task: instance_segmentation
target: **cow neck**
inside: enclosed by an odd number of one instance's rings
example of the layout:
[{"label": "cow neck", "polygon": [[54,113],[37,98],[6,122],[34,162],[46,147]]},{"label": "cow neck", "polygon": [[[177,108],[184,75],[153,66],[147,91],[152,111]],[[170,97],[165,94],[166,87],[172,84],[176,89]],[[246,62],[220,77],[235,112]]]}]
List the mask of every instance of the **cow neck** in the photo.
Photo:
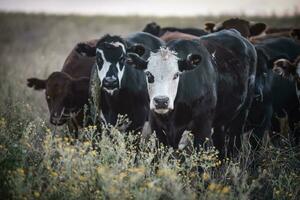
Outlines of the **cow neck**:
[{"label": "cow neck", "polygon": [[180,117],[180,112],[178,112],[175,110],[165,115],[159,115],[152,113],[151,112],[152,117],[151,117],[155,122],[155,123],[159,128],[160,129],[159,133],[163,135],[160,136],[164,138],[165,142],[167,142],[167,145],[171,145],[172,147],[177,148],[181,137],[184,131],[187,127],[186,125],[182,126],[175,126],[175,122],[177,117]]}]

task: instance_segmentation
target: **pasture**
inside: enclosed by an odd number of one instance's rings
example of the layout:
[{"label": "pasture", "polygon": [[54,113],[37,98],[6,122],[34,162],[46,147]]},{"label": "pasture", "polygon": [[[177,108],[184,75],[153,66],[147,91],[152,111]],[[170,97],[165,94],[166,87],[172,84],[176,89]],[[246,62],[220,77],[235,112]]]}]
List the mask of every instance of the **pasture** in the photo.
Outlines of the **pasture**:
[{"label": "pasture", "polygon": [[[45,99],[43,92],[34,91],[26,86],[26,79],[30,77],[46,78],[52,71],[60,71],[66,57],[77,42],[100,38],[106,33],[122,35],[142,30],[145,24],[154,20],[163,26],[192,27],[202,27],[206,21],[220,21],[231,16],[211,17],[177,18],[131,17],[114,17],[98,16],[94,17],[76,16],[52,16],[37,14],[16,14],[0,13],[0,158],[0,199],[296,199],[300,199],[300,151],[290,144],[284,132],[275,145],[266,138],[258,155],[253,156],[249,150],[249,145],[245,140],[239,156],[234,159],[219,160],[215,149],[201,150],[197,153],[193,148],[180,152],[157,146],[157,140],[153,135],[148,142],[140,141],[140,137],[118,131],[118,125],[106,128],[99,139],[95,126],[90,126],[80,131],[80,140],[75,140],[68,136],[67,127],[55,127],[49,124],[49,116]],[[300,16],[283,18],[271,17],[267,18],[253,17],[249,20],[261,21],[271,26],[280,26],[285,27],[300,26]],[[199,173],[198,166],[202,167],[203,173]],[[124,119],[120,118],[120,125]]]}]

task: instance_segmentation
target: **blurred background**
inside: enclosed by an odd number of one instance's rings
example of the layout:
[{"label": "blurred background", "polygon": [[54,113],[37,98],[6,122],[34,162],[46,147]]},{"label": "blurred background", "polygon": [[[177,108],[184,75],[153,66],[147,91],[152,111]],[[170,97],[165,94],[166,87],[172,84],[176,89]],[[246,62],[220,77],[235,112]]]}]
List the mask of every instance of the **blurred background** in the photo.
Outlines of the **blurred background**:
[{"label": "blurred background", "polygon": [[289,16],[299,14],[300,10],[300,0],[175,0],[177,1],[171,0],[0,0],[0,9],[7,11],[38,12],[61,14],[103,15],[119,15],[166,16],[184,16],[207,15],[222,15],[226,14],[237,15],[251,15],[268,16],[272,15],[285,16]]}]

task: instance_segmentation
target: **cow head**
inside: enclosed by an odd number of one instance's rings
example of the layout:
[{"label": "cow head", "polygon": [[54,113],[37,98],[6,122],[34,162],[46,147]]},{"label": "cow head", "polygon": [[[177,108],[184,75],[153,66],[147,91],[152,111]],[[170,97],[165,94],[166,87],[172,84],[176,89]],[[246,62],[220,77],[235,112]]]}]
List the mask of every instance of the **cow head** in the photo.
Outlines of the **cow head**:
[{"label": "cow head", "polygon": [[106,35],[100,39],[96,46],[96,58],[97,72],[101,83],[102,89],[112,95],[113,93],[121,88],[121,83],[125,69],[124,64],[125,59],[126,55],[126,44],[124,40],[118,36],[114,36]]},{"label": "cow head", "polygon": [[274,62],[273,71],[274,72],[282,76],[291,80],[295,80],[296,82],[300,83],[300,55],[296,60],[295,62],[292,62],[286,59],[279,59]]},{"label": "cow head", "polygon": [[300,40],[300,29],[292,29],[290,33],[291,37],[295,39],[296,40]]},{"label": "cow head", "polygon": [[158,37],[159,37],[161,27],[156,23],[154,22],[150,22],[152,23],[148,23],[143,30],[143,32],[146,32]]},{"label": "cow head", "polygon": [[97,72],[99,79],[101,83],[101,88],[106,92],[111,95],[113,95],[122,88],[122,82],[124,73],[126,69],[126,66],[130,63],[127,58],[127,52],[133,52],[139,55],[143,55],[145,51],[144,52],[144,48],[140,49],[140,45],[134,45],[128,48],[126,42],[122,38],[118,36],[113,36],[107,35],[102,38],[98,41],[96,48],[96,58]]},{"label": "cow head", "polygon": [[31,78],[26,81],[28,81],[27,85],[37,90],[45,90],[45,94],[48,106],[50,113],[50,122],[55,125],[61,125],[65,123],[69,119],[75,115],[81,110],[88,99],[89,78],[72,79],[68,74],[61,72],[54,72],[45,80],[35,78]]},{"label": "cow head", "polygon": [[156,52],[152,52],[148,60],[146,61],[141,58],[136,54],[129,54],[131,58],[133,63],[135,63],[136,67],[140,69],[143,69],[147,78],[148,91],[150,100],[150,110],[151,110],[158,114],[166,114],[174,109],[174,104],[178,89],[179,81],[180,76],[184,71],[193,69],[198,66],[201,61],[201,55],[188,55],[186,59],[181,60],[177,57],[177,53],[167,48],[162,48]]},{"label": "cow head", "polygon": [[247,38],[259,35],[265,31],[266,27],[267,26],[263,23],[261,23],[249,22],[249,21],[237,18],[231,18],[233,19],[229,19],[221,23],[217,24],[213,23],[214,22],[209,22],[205,24],[205,29],[210,32],[217,32],[224,29],[235,29],[241,33],[241,35]]}]

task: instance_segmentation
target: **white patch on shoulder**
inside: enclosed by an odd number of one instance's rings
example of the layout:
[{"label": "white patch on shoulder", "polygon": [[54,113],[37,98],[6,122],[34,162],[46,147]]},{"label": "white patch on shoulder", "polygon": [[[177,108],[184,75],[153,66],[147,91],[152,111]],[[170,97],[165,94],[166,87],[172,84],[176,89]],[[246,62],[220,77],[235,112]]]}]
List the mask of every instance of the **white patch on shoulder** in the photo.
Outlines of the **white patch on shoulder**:
[{"label": "white patch on shoulder", "polygon": [[214,61],[215,59],[216,61],[216,51],[214,51],[211,55]]},{"label": "white patch on shoulder", "polygon": [[250,84],[254,84],[255,82],[255,75],[251,75],[249,78],[249,80]]},{"label": "white patch on shoulder", "polygon": [[300,102],[300,88],[298,88],[298,84],[296,80],[295,84],[296,92],[299,102]]},{"label": "white patch on shoulder", "polygon": [[103,64],[101,70],[99,70],[100,68],[100,66],[98,66],[97,62],[96,62],[98,77],[102,85],[102,83],[104,78],[109,70],[109,69],[111,65],[111,63],[106,60],[103,52],[101,49],[96,49],[96,52],[100,53],[103,60]]},{"label": "white patch on shoulder", "polygon": [[100,119],[105,126],[109,125],[108,124],[102,111],[101,109],[100,114]]},{"label": "white patch on shoulder", "polygon": [[299,78],[300,76],[300,62],[299,62],[296,68],[296,72],[298,76]]},{"label": "white patch on shoulder", "polygon": [[[151,52],[150,56],[148,59],[148,67],[147,71],[148,71],[153,75],[154,79],[154,83],[148,83],[148,89],[150,100],[150,109],[155,109],[154,98],[158,96],[165,96],[169,98],[169,103],[167,111],[174,109],[174,103],[177,93],[179,78],[180,77],[174,78],[175,74],[179,72],[178,67],[178,60],[177,53],[167,48],[163,48],[161,47],[159,51],[155,53]],[[165,109],[162,111],[158,111],[158,113],[165,113]]]}]

